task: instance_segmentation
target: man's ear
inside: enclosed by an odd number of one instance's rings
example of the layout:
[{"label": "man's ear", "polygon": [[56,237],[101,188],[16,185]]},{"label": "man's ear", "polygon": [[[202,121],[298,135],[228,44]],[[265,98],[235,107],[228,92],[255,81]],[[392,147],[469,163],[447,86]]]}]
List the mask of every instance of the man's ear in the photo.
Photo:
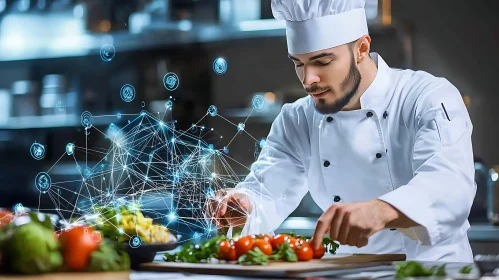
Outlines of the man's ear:
[{"label": "man's ear", "polygon": [[354,48],[358,50],[357,51],[355,54],[356,54],[358,63],[362,62],[366,57],[369,57],[370,49],[371,37],[368,35],[364,35],[364,36],[360,38],[357,42],[358,48]]}]

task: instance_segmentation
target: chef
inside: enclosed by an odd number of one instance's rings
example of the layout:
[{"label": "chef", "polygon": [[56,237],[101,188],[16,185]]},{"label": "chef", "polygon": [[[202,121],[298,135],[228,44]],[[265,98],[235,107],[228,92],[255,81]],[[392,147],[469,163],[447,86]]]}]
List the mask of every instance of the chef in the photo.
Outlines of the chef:
[{"label": "chef", "polygon": [[276,19],[285,19],[288,53],[307,95],[291,104],[285,104],[273,123],[265,146],[247,177],[233,189],[219,191],[207,206],[207,215],[220,227],[243,227],[242,234],[272,233],[298,205],[307,192],[324,211],[316,224],[312,247],[318,247],[325,234],[342,244],[337,253],[395,253],[406,254],[408,260],[463,262],[472,262],[472,253],[467,236],[470,226],[467,220],[476,190],[471,136],[472,124],[458,89],[447,80],[422,71],[391,69],[379,54],[370,52],[370,39],[364,7],[366,0],[272,0],[272,10]]}]

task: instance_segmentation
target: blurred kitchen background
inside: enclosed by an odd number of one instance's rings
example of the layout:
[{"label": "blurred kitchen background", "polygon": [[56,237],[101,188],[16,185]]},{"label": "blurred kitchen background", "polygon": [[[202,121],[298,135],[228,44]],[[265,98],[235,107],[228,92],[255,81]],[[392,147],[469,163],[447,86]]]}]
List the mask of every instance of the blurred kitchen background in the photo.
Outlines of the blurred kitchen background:
[{"label": "blurred kitchen background", "polygon": [[[0,207],[10,208],[17,203],[36,209],[39,204],[53,205],[51,201],[39,202],[40,194],[33,184],[37,172],[48,170],[57,162],[50,174],[62,178],[77,178],[79,174],[71,157],[61,157],[68,142],[85,143],[85,131],[79,119],[84,110],[94,115],[133,114],[145,109],[152,112],[163,112],[166,100],[174,99],[173,116],[179,128],[186,128],[203,117],[211,104],[217,105],[219,114],[236,123],[244,121],[248,115],[252,97],[257,94],[264,95],[270,108],[263,113],[252,113],[246,123],[246,130],[259,139],[266,137],[272,122],[283,103],[292,102],[305,94],[287,55],[284,24],[273,19],[269,0],[0,0],[0,159]],[[476,167],[477,195],[469,218],[472,225],[469,235],[475,253],[499,253],[499,226],[495,226],[499,206],[496,166],[499,162],[496,122],[499,118],[499,98],[496,81],[499,70],[499,16],[499,2],[494,0],[472,1],[438,0],[367,0],[366,8],[372,40],[372,50],[381,54],[391,67],[419,69],[448,79],[461,91],[474,125],[473,139]],[[310,234],[321,211],[308,196],[279,230]],[[255,140],[240,136],[230,145],[230,154],[248,168],[254,159]],[[230,139],[236,127],[211,117],[201,123]],[[174,91],[166,91],[162,80],[166,72],[174,72],[180,77],[180,86]],[[130,103],[123,102],[119,93],[124,84],[134,85],[136,98]],[[47,150],[43,160],[34,160],[29,152],[33,142],[42,143]],[[117,52],[111,62],[102,61],[99,53],[102,45],[112,44]],[[213,71],[212,64],[219,57],[223,57],[228,65],[226,74],[219,75]],[[94,118],[93,125],[103,131],[111,122],[120,123],[115,118]],[[105,140],[95,134],[89,134],[89,146],[106,147]],[[234,171],[245,176],[247,169],[234,164]]]}]

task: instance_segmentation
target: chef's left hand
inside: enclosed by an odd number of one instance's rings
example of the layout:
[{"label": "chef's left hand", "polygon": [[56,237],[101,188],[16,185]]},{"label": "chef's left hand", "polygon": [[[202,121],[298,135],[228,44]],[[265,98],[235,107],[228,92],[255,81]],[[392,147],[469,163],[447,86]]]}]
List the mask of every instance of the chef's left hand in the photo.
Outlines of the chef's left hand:
[{"label": "chef's left hand", "polygon": [[377,199],[369,201],[352,203],[340,203],[332,205],[328,210],[324,212],[318,220],[311,245],[315,250],[320,245],[324,235],[328,232],[331,239],[337,241],[343,245],[355,246],[359,248],[368,245],[368,238],[375,233],[387,227],[388,224],[400,218],[401,213],[389,204],[380,200]]}]

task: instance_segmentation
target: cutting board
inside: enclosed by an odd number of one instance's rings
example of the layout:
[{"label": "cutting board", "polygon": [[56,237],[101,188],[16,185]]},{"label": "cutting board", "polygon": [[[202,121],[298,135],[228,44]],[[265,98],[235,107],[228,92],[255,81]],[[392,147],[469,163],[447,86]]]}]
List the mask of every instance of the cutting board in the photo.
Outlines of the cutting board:
[{"label": "cutting board", "polygon": [[73,273],[54,273],[38,275],[0,275],[0,280],[8,279],[13,280],[49,280],[111,280],[130,280],[130,272],[116,272],[94,273]]},{"label": "cutting board", "polygon": [[186,272],[190,273],[219,275],[242,276],[251,275],[257,277],[296,277],[305,273],[340,270],[367,267],[365,266],[384,265],[389,264],[394,261],[403,261],[407,258],[405,254],[355,254],[353,255],[342,255],[326,257],[319,260],[313,260],[306,262],[298,262],[294,263],[286,262],[272,262],[267,265],[242,265],[231,263],[226,263],[212,264],[202,263],[198,264],[194,263],[166,262],[154,262],[141,264],[140,270],[163,272]]}]

